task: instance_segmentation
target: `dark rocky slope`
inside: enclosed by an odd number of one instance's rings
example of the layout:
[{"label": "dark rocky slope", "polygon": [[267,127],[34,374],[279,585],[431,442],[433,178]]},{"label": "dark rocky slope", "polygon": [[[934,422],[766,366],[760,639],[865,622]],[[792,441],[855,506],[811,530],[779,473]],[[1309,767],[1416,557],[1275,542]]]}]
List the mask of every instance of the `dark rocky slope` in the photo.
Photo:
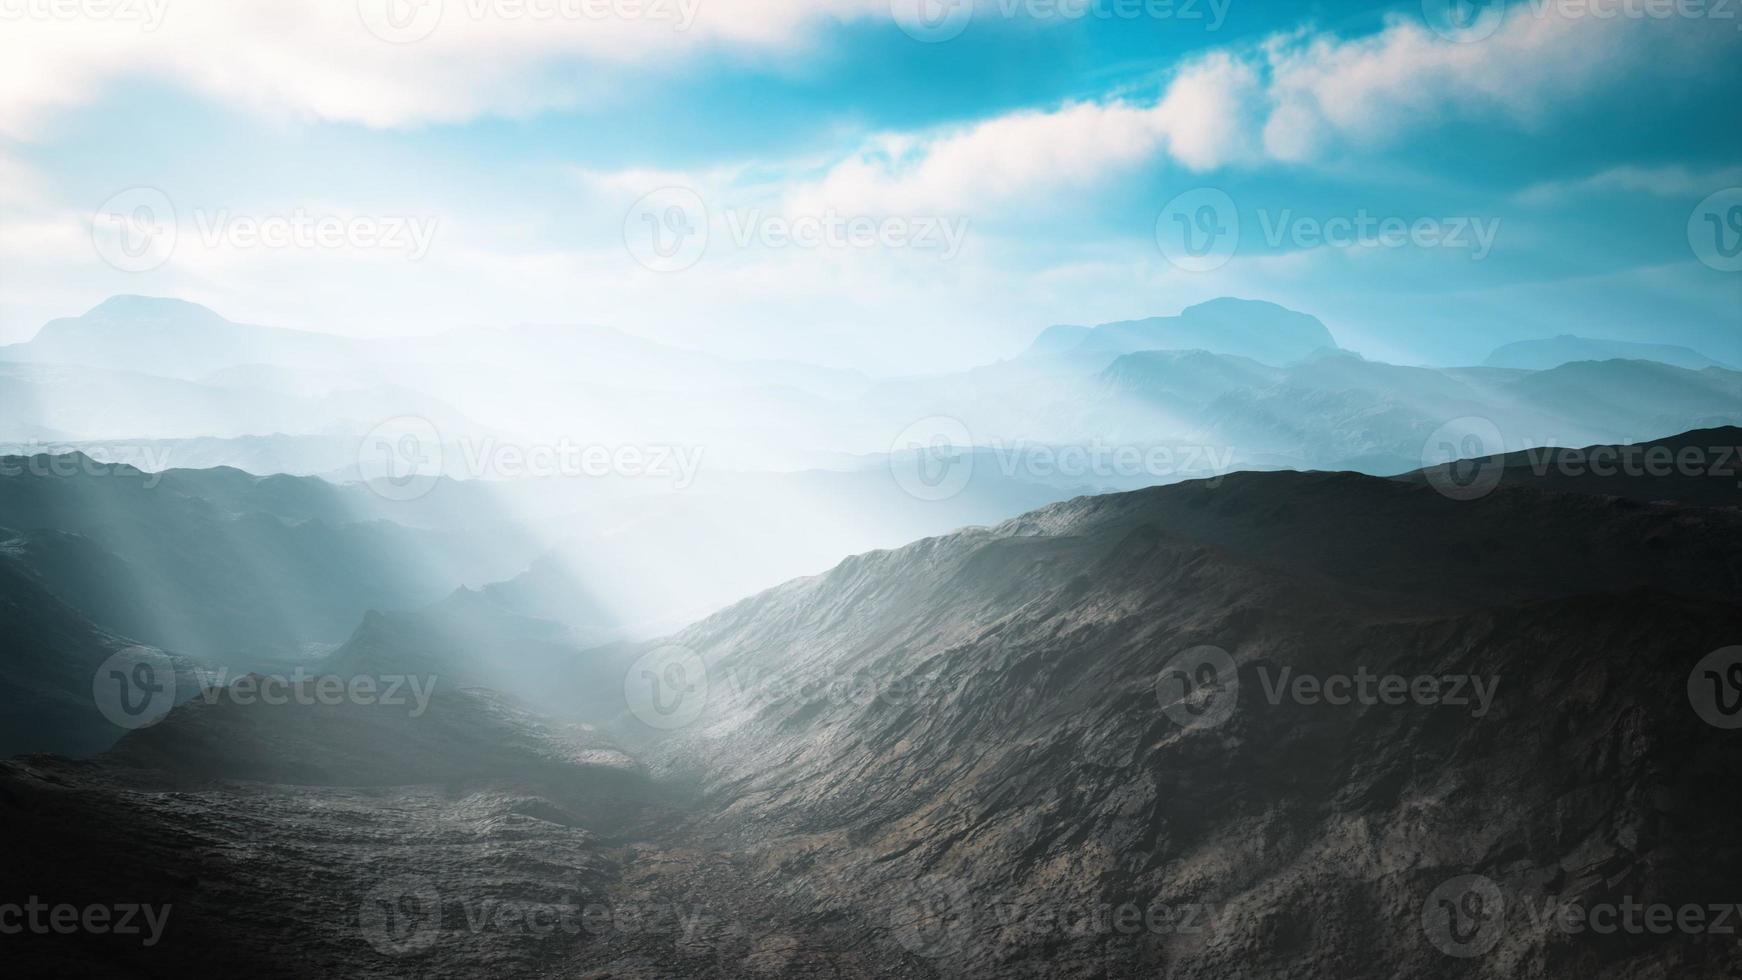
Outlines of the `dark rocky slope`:
[{"label": "dark rocky slope", "polygon": [[[170,897],[179,915],[158,948],[75,945],[31,936],[30,955],[109,974],[165,976],[211,962],[270,976],[1713,977],[1741,966],[1734,934],[1575,932],[1540,923],[1546,903],[1735,903],[1742,862],[1730,825],[1742,795],[1742,733],[1708,724],[1688,702],[1695,663],[1742,637],[1742,517],[1735,508],[1653,502],[1505,484],[1480,500],[1454,501],[1412,481],[1349,474],[1267,474],[1054,504],[993,529],[972,529],[858,557],[725,609],[662,643],[513,659],[515,643],[470,639],[451,619],[541,636],[535,623],[491,616],[482,596],[459,596],[446,626],[378,617],[329,663],[354,673],[417,669],[473,682],[524,669],[546,712],[572,703],[575,722],[542,719],[501,698],[445,689],[417,724],[338,710],[192,704],[94,764],[30,759],[0,767],[0,827],[41,846],[10,853],[4,879],[34,893]],[[469,926],[481,901],[693,912],[688,926],[574,932]],[[1331,703],[1281,689],[1302,675],[1450,678],[1432,683],[1451,702]],[[382,950],[381,899],[409,915],[425,886],[442,896],[427,947]],[[1208,645],[1225,651],[1233,668],[1186,696],[1167,675],[1178,656]],[[1647,500],[1691,499],[1706,489],[1677,488],[1677,477],[1642,492]]]}]

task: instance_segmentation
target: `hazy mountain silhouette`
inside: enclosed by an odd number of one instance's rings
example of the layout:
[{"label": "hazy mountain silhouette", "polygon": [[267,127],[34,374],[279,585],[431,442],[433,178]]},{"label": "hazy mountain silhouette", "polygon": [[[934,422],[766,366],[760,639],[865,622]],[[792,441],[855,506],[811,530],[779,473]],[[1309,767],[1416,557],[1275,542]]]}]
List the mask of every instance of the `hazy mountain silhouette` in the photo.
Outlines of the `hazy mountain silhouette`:
[{"label": "hazy mountain silhouette", "polygon": [[1092,327],[1054,326],[1042,332],[1026,354],[1030,356],[1067,356],[1074,359],[1114,358],[1120,355],[1149,350],[1203,350],[1247,358],[1278,366],[1338,345],[1327,328],[1317,318],[1267,302],[1225,297],[1185,308],[1179,315],[1107,323]]},{"label": "hazy mountain silhouette", "polygon": [[1487,366],[1535,370],[1544,370],[1577,361],[1598,361],[1619,359],[1650,360],[1697,371],[1709,367],[1730,367],[1697,351],[1678,345],[1652,344],[1589,338],[1566,334],[1551,338],[1514,342],[1495,349],[1483,363]]}]

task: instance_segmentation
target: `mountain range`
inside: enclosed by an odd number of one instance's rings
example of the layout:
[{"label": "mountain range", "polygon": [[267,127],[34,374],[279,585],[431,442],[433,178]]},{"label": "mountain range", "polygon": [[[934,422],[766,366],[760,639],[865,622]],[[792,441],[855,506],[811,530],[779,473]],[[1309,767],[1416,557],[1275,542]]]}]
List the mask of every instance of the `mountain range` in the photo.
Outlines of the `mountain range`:
[{"label": "mountain range", "polygon": [[[1687,681],[1703,658],[1742,636],[1742,527],[1733,469],[1637,471],[1630,493],[1558,456],[1541,474],[1515,457],[1467,461],[1506,476],[1479,498],[1448,496],[1432,471],[1386,479],[1346,472],[1257,472],[1053,503],[1013,519],[868,553],[738,602],[663,639],[584,648],[487,590],[461,592],[424,611],[368,616],[316,674],[434,678],[426,704],[263,705],[234,686],[197,697],[88,762],[38,756],[0,763],[0,822],[33,848],[9,849],[2,870],[23,889],[73,898],[106,892],[174,908],[162,941],[147,951],[120,939],[67,948],[29,935],[9,951],[25,967],[170,975],[215,956],[262,975],[538,972],[577,976],[1066,977],[1700,975],[1742,966],[1730,937],[1693,932],[1577,933],[1543,924],[1564,903],[1719,907],[1742,869],[1727,828],[1742,773],[1731,735],[1690,710]],[[1398,678],[1411,696],[1337,702],[1328,678]],[[1742,429],[1715,429],[1662,441],[1665,450],[1738,444]],[[1215,680],[1183,698],[1172,670],[1182,659]],[[1499,898],[1466,926],[1449,917],[1473,891]],[[1582,461],[1622,455],[1621,447],[1585,447]]]},{"label": "mountain range", "polygon": [[[1244,467],[1349,467],[1388,475],[1421,466],[1423,443],[1446,420],[1469,416],[1492,420],[1507,443],[1489,450],[1638,440],[1742,420],[1742,375],[1696,354],[1567,338],[1501,349],[1481,368],[1427,368],[1383,364],[1342,349],[1319,319],[1269,303],[1227,298],[1189,307],[1177,316],[1045,330],[1023,355],[969,370],[880,379],[788,362],[740,361],[662,345],[597,327],[472,328],[424,338],[369,340],[232,323],[203,307],[176,300],[116,296],[80,317],[53,321],[29,342],[0,348],[0,440],[22,454],[68,449],[149,468],[230,465],[261,473],[293,473],[356,480],[377,474],[360,449],[368,433],[409,418],[428,432],[444,473],[466,479],[501,479],[497,459],[480,459],[479,446],[543,447],[559,442],[704,447],[711,469],[762,471],[852,468],[855,456],[879,466],[911,426],[941,419],[964,448],[1084,445],[1099,439],[1141,447],[1216,447]],[[1596,388],[1630,393],[1593,418],[1588,396]],[[1099,489],[1125,489],[1159,481],[1100,475]]]}]

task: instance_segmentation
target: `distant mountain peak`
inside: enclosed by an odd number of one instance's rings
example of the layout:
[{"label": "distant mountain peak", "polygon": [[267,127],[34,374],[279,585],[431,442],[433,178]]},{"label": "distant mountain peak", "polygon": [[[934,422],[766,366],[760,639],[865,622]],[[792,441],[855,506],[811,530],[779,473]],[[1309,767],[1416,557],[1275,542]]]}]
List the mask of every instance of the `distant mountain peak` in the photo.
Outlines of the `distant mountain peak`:
[{"label": "distant mountain peak", "polygon": [[1573,362],[1618,360],[1646,360],[1694,370],[1728,366],[1719,361],[1686,346],[1635,342],[1586,337],[1570,334],[1560,334],[1550,338],[1519,341],[1496,348],[1483,362],[1483,366],[1537,370],[1550,370]]},{"label": "distant mountain peak", "polygon": [[119,294],[107,298],[86,313],[86,317],[108,319],[116,318],[137,319],[155,319],[173,316],[179,318],[196,318],[207,321],[229,323],[222,316],[209,308],[186,300],[170,297],[158,297],[133,294]]},{"label": "distant mountain peak", "polygon": [[1221,297],[1187,307],[1178,315],[1105,323],[1092,327],[1064,325],[1049,327],[1039,335],[1027,352],[1031,356],[1078,355],[1108,359],[1145,350],[1176,350],[1199,349],[1213,353],[1241,356],[1272,365],[1286,364],[1325,349],[1340,349],[1331,333],[1318,318],[1268,301]]}]

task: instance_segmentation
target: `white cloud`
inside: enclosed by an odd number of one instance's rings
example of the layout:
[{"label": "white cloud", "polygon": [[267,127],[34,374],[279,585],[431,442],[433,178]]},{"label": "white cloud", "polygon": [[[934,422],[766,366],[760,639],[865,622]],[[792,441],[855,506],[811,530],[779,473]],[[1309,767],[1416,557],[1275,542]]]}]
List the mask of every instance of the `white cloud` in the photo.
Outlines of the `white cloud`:
[{"label": "white cloud", "polygon": [[[554,69],[566,59],[617,67],[636,63],[656,68],[719,44],[781,49],[800,45],[817,22],[889,13],[879,0],[520,0],[323,0],[297,4],[228,0],[14,0],[0,7],[0,136],[29,137],[57,110],[85,103],[125,78],[146,77],[176,83],[212,99],[260,109],[381,127],[466,119],[485,113],[515,113],[576,102],[592,95],[567,74],[559,84]],[[425,37],[415,17],[402,35],[383,16],[389,5],[403,15],[439,16]]]},{"label": "white cloud", "polygon": [[1519,7],[1495,35],[1479,43],[1462,44],[1443,39],[1415,21],[1395,19],[1375,35],[1352,39],[1308,32],[1277,35],[1248,50],[1217,52],[1184,65],[1153,102],[1129,99],[1072,103],[1047,111],[1022,111],[942,133],[885,135],[794,194],[797,207],[812,210],[828,205],[858,211],[950,213],[1087,186],[1162,160],[1196,172],[1263,162],[1313,163],[1345,148],[1372,149],[1457,117],[1524,127],[1536,125],[1560,104],[1600,92],[1626,69],[1691,70],[1734,52],[1735,38],[1717,36],[1691,21],[1620,21],[1592,18],[1541,17]]},{"label": "white cloud", "polygon": [[854,212],[949,213],[979,203],[1007,201],[1038,189],[1090,186],[1110,174],[1133,168],[1165,152],[1194,170],[1209,169],[1242,159],[1250,149],[1241,121],[1253,111],[1247,103],[1257,93],[1257,77],[1252,67],[1224,54],[1216,54],[1184,67],[1156,102],[1147,105],[1126,101],[1072,103],[1051,111],[1025,111],[987,120],[968,128],[926,139],[909,134],[883,137],[861,153],[830,168],[825,177],[793,194],[793,208],[804,212],[831,206]]},{"label": "white cloud", "polygon": [[1378,34],[1351,40],[1322,36],[1281,37],[1267,44],[1271,109],[1264,128],[1264,146],[1275,158],[1294,161],[1311,159],[1339,143],[1373,144],[1388,141],[1417,126],[1439,123],[1449,115],[1476,118],[1500,117],[1528,123],[1538,118],[1552,106],[1630,65],[1657,39],[1683,32],[1677,27],[1589,18],[1537,17],[1521,6],[1493,36],[1477,43],[1456,43],[1439,37],[1415,20],[1395,19]]},{"label": "white cloud", "polygon": [[1742,167],[1697,172],[1680,165],[1656,167],[1625,166],[1609,169],[1579,180],[1553,181],[1534,184],[1514,196],[1522,204],[1549,205],[1592,193],[1641,193],[1659,197],[1684,197],[1699,198],[1722,188],[1742,185]]}]

